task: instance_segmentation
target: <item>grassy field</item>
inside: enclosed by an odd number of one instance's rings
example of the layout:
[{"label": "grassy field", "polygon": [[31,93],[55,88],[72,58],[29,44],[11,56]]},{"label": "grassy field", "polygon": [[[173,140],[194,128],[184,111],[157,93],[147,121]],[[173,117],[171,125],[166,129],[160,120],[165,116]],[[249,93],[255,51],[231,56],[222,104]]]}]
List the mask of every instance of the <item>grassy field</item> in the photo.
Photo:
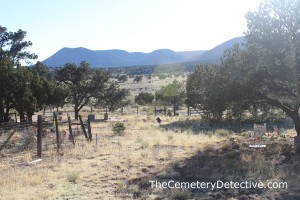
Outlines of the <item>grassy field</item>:
[{"label": "grassy field", "polygon": [[141,92],[145,92],[155,94],[155,92],[161,88],[163,86],[165,86],[174,81],[175,79],[181,82],[185,82],[186,80],[186,76],[180,76],[174,77],[176,76],[172,75],[161,80],[158,76],[152,76],[151,79],[147,79],[147,78],[148,77],[144,76],[141,82],[137,83],[138,82],[133,82],[134,78],[130,78],[124,83],[120,83],[120,87],[122,88],[129,89],[131,98],[132,99],[134,100],[134,97],[138,95]]},{"label": "grassy field", "polygon": [[[57,153],[55,144],[44,147],[42,161],[35,164],[28,163],[36,158],[35,145],[27,146],[26,150],[15,153],[9,151],[20,138],[22,133],[16,133],[6,150],[1,152],[0,167],[0,199],[276,199],[299,199],[299,188],[300,174],[299,158],[295,155],[292,144],[295,131],[286,129],[285,138],[278,137],[272,133],[268,136],[258,139],[249,138],[242,134],[237,134],[222,130],[201,131],[203,126],[207,126],[197,117],[161,117],[163,121],[160,126],[153,115],[128,115],[122,116],[126,129],[123,135],[115,135],[112,131],[112,127],[117,122],[98,122],[92,124],[93,142],[87,142],[82,134],[76,136],[76,143],[75,147],[67,139],[63,142],[61,152]],[[248,190],[228,189],[211,190],[175,189],[151,188],[150,180],[166,181],[170,180],[191,182],[196,181],[214,181],[219,180],[230,181],[255,180],[264,182],[273,181],[286,181],[289,185],[288,189],[252,189]],[[249,144],[265,144],[266,148],[250,148]],[[54,140],[50,133],[46,139]],[[7,137],[3,133],[0,142]],[[68,127],[60,127],[61,131]]]}]

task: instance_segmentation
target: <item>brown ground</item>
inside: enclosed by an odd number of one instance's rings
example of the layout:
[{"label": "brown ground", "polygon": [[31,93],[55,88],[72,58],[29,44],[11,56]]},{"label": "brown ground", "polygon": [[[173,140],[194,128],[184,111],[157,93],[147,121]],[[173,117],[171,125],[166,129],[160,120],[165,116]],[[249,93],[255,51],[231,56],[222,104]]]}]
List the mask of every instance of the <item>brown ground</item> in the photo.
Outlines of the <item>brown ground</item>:
[{"label": "brown ground", "polygon": [[[42,161],[32,165],[28,163],[36,158],[35,143],[33,138],[25,140],[24,133],[17,133],[10,142],[6,149],[1,152],[0,163],[0,199],[277,199],[300,199],[299,195],[300,171],[299,158],[294,153],[292,142],[293,131],[289,131],[286,138],[281,138],[266,136],[255,141],[244,136],[232,135],[222,137],[212,133],[197,133],[196,129],[200,126],[197,118],[191,118],[187,121],[185,117],[166,118],[162,117],[163,123],[160,127],[155,120],[155,116],[124,116],[126,129],[124,135],[114,136],[111,130],[115,122],[99,123],[92,124],[93,141],[89,144],[82,135],[77,136],[75,148],[66,138],[58,155],[54,144],[55,138],[50,135],[46,138],[47,144],[44,148]],[[264,182],[271,181],[288,181],[288,189],[264,189],[238,190],[232,189],[211,191],[203,190],[155,189],[150,187],[149,180],[160,180],[189,181],[213,181],[220,180],[227,181],[260,180]],[[248,144],[259,144],[266,144],[266,148],[250,148]],[[183,128],[171,127],[172,124],[180,121]],[[1,145],[8,134],[3,134],[0,138]],[[60,130],[67,130],[67,127],[60,126]],[[96,133],[98,144],[96,144]]]}]

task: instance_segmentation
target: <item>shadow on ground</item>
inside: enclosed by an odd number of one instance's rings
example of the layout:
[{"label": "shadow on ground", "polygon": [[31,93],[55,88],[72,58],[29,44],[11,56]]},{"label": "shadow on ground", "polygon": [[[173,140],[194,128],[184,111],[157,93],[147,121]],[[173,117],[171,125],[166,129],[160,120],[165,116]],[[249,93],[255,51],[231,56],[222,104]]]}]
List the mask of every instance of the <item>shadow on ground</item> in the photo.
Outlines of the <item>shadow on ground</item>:
[{"label": "shadow on ground", "polygon": [[[269,140],[262,142],[267,146],[264,148],[252,148],[248,146],[252,144],[244,140],[238,141],[230,137],[223,146],[210,146],[202,151],[198,151],[192,156],[184,160],[174,161],[162,171],[150,174],[145,173],[143,176],[129,180],[127,184],[138,186],[138,191],[132,193],[132,198],[143,199],[204,199],[208,200],[217,199],[275,199],[295,200],[300,199],[300,190],[298,186],[300,182],[300,168],[299,157],[295,155],[292,143],[289,139],[281,139],[274,141]],[[248,189],[221,188],[212,190],[211,185],[206,188],[188,188],[184,189],[156,188],[156,182],[150,183],[151,180],[161,182],[166,182],[171,181],[190,184],[193,182],[215,182],[219,181],[219,187],[223,183],[232,181],[241,183],[246,181],[254,183]],[[280,189],[255,188],[254,185],[257,182],[263,182],[265,187],[268,182],[280,183],[278,182],[286,182],[288,187]],[[281,187],[285,187],[284,183]]]},{"label": "shadow on ground", "polygon": [[247,130],[252,130],[253,128],[253,124],[244,124],[243,127],[240,127],[235,124],[230,124],[230,123],[226,125],[218,124],[214,124],[206,122],[204,122],[198,119],[190,119],[180,120],[180,119],[177,121],[168,123],[168,121],[162,121],[161,125],[160,126],[163,130],[167,131],[182,132],[189,131],[193,133],[193,134],[197,134],[202,133],[207,134],[215,132],[218,129],[225,129],[231,132],[239,132],[242,130],[246,131]]}]

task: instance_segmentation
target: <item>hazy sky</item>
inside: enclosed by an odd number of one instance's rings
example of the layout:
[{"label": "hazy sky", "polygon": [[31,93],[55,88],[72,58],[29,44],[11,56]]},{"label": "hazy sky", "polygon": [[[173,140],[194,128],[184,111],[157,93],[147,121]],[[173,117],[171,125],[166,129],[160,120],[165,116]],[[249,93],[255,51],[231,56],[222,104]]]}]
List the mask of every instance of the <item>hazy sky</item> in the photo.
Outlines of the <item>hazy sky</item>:
[{"label": "hazy sky", "polygon": [[248,11],[252,11],[256,9],[261,0],[0,0],[1,4],[0,21],[0,25],[5,27],[10,31],[16,31],[20,29],[27,31],[27,35],[26,40],[32,41],[33,45],[29,50],[38,55],[41,61],[47,58],[63,47],[85,47],[93,50],[122,49],[131,52],[150,52],[157,49],[171,49],[175,51],[202,50],[208,50],[225,41],[241,35],[247,30],[245,15]]}]

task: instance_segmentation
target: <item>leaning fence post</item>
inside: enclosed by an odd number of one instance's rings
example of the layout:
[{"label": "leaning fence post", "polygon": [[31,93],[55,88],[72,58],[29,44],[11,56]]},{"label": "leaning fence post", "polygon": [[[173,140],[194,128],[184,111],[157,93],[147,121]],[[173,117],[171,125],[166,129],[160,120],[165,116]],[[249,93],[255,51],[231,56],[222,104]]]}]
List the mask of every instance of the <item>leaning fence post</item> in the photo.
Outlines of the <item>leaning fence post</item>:
[{"label": "leaning fence post", "polygon": [[92,135],[91,130],[90,117],[88,117],[88,129],[89,141],[92,141]]},{"label": "leaning fence post", "polygon": [[83,123],[81,115],[79,115],[79,118],[81,126],[82,129],[86,139],[88,140],[88,136],[85,128]]},{"label": "leaning fence post", "polygon": [[37,157],[40,158],[42,157],[42,116],[40,115],[38,115],[37,130]]},{"label": "leaning fence post", "polygon": [[56,112],[53,112],[54,119],[56,130],[56,138],[57,148],[57,152],[59,152],[60,146],[60,137],[58,127],[58,121]]},{"label": "leaning fence post", "polygon": [[69,131],[70,139],[71,139],[74,146],[75,146],[75,142],[74,137],[72,130],[70,117],[67,113],[69,127]]}]

